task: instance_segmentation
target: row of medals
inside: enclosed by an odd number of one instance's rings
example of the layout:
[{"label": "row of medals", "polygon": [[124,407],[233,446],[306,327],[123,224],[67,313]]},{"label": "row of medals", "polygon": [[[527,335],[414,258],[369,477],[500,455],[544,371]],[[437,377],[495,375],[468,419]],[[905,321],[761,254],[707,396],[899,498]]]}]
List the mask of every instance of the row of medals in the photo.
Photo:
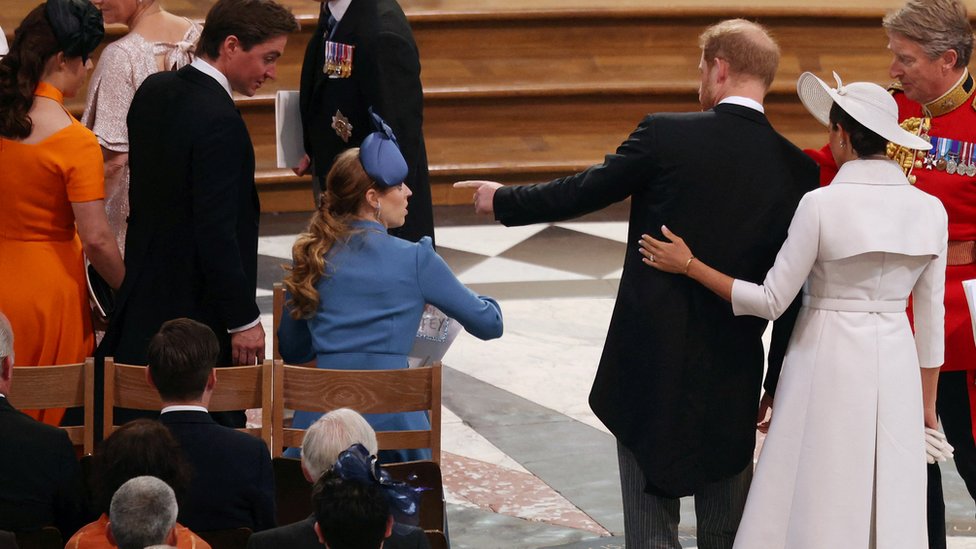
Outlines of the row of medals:
[{"label": "row of medals", "polygon": [[915,169],[922,169],[944,171],[949,174],[972,177],[976,176],[976,146],[972,143],[931,136],[927,134],[930,124],[930,119],[925,119],[921,124],[919,136],[934,145],[929,151],[917,151],[914,165]]}]

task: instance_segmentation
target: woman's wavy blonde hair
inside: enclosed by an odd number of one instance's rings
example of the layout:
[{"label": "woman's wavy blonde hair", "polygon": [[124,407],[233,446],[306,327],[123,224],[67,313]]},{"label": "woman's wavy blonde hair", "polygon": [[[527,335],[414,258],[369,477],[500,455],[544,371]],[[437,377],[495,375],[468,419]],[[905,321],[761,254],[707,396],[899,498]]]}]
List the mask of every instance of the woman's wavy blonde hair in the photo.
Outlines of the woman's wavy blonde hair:
[{"label": "woman's wavy blonde hair", "polygon": [[327,264],[326,255],[337,242],[347,239],[352,231],[350,223],[360,211],[366,200],[366,192],[371,188],[380,190],[365,172],[359,160],[359,148],[351,148],[338,155],[326,178],[326,187],[317,210],[312,216],[307,231],[299,235],[293,247],[293,266],[285,267],[288,272],[284,280],[284,286],[292,296],[288,303],[291,316],[296,319],[310,318],[318,308],[320,299],[316,286],[324,274]]}]

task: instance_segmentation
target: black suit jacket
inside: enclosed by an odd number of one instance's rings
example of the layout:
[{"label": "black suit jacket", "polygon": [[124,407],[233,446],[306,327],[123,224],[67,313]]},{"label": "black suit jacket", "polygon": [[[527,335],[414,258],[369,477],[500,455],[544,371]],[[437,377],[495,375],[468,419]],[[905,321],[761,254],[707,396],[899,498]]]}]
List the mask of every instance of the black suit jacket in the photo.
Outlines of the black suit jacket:
[{"label": "black suit jacket", "polygon": [[66,541],[89,517],[84,502],[80,468],[72,445],[65,432],[58,428],[43,424],[16,410],[4,397],[0,397],[0,481],[0,530],[15,531],[33,531],[49,525],[57,526]]},{"label": "black suit jacket", "polygon": [[[796,206],[802,195],[818,185],[818,168],[805,154],[775,132],[761,112],[728,103],[702,113],[648,115],[613,155],[580,174],[538,185],[500,188],[494,198],[495,217],[508,226],[571,218],[631,197],[627,252],[618,294],[599,368],[590,395],[591,408],[623,445],[635,453],[652,493],[673,496],[691,495],[705,483],[737,474],[751,462],[754,447],[756,414],[763,367],[762,335],[767,321],[754,317],[733,317],[731,305],[688,277],[660,272],[642,264],[637,244],[643,232],[662,239],[660,227],[664,224],[684,238],[698,258],[722,272],[753,282],[761,282],[784,240]],[[776,378],[798,306],[795,302],[790,315],[777,321],[770,361],[771,380]]]},{"label": "black suit jacket", "polygon": [[211,326],[221,345],[220,365],[231,364],[229,329],[249,324],[260,316],[255,300],[257,269],[257,242],[260,208],[254,181],[254,154],[248,131],[230,96],[213,78],[188,65],[179,71],[158,73],[147,78],[134,96],[127,119],[130,145],[130,212],[126,242],[126,276],[118,294],[118,306],[97,355],[114,357],[120,362],[145,364],[147,343],[166,319],[189,317]]},{"label": "black suit jacket", "polygon": [[[323,549],[324,545],[320,543],[314,530],[315,517],[313,515],[302,521],[254,534],[248,540],[247,549],[276,549],[280,548],[301,549]],[[411,526],[396,524],[390,537],[383,544],[384,549],[431,549],[423,530]]]},{"label": "black suit jacket", "polygon": [[275,526],[274,482],[269,451],[263,441],[252,436],[217,424],[207,413],[191,411],[161,413],[160,420],[169,429],[181,446],[193,470],[191,487],[179,511],[178,521],[189,529],[198,532],[246,527],[259,531]]},{"label": "black suit jacket", "polygon": [[[393,128],[409,170],[405,183],[413,192],[405,226],[390,233],[415,242],[422,236],[433,236],[433,219],[427,158],[422,129],[423,117],[423,95],[420,77],[419,53],[406,17],[395,0],[353,0],[335,29],[331,41],[355,46],[352,72],[349,78],[329,78],[324,72],[327,14],[323,11],[317,28],[309,42],[303,62],[300,87],[300,102],[306,150],[314,162],[314,174],[324,177],[332,166],[335,156],[348,148],[357,147],[374,128],[367,111],[370,106]],[[352,136],[344,142],[332,127],[332,117],[339,111],[352,123]]]}]

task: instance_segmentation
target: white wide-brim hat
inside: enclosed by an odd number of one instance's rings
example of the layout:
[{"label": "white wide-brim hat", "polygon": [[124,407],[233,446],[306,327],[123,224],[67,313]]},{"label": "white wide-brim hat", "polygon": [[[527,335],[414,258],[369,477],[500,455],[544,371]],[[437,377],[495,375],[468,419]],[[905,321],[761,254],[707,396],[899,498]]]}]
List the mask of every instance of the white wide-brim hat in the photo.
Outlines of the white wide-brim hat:
[{"label": "white wide-brim hat", "polygon": [[932,146],[929,142],[901,128],[898,122],[898,109],[896,101],[885,89],[874,83],[860,82],[844,85],[835,71],[833,75],[837,83],[837,88],[831,88],[822,80],[810,72],[805,72],[798,78],[797,89],[800,100],[808,111],[825,126],[829,126],[829,112],[834,102],[859,123],[891,142],[914,150],[929,150]]}]

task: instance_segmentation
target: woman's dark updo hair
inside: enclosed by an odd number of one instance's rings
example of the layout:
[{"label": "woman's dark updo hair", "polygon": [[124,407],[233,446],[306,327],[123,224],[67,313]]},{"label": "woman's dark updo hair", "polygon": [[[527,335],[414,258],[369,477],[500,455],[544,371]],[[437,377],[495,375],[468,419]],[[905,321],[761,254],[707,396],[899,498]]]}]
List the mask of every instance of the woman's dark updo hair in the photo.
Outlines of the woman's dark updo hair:
[{"label": "woman's dark updo hair", "polygon": [[853,118],[835,102],[830,109],[829,120],[832,127],[839,126],[849,134],[852,147],[859,157],[864,157],[886,153],[888,140],[869,129]]},{"label": "woman's dark updo hair", "polygon": [[[104,33],[100,12],[86,0],[51,0],[52,5],[40,4],[27,15],[16,30],[7,55],[0,60],[0,136],[12,139],[24,139],[30,135],[33,124],[28,114],[33,104],[35,90],[42,77],[45,66],[49,59],[63,50],[67,57],[86,57],[97,45]],[[52,26],[51,16],[58,21],[58,31]],[[59,42],[58,32],[62,35]]]}]

